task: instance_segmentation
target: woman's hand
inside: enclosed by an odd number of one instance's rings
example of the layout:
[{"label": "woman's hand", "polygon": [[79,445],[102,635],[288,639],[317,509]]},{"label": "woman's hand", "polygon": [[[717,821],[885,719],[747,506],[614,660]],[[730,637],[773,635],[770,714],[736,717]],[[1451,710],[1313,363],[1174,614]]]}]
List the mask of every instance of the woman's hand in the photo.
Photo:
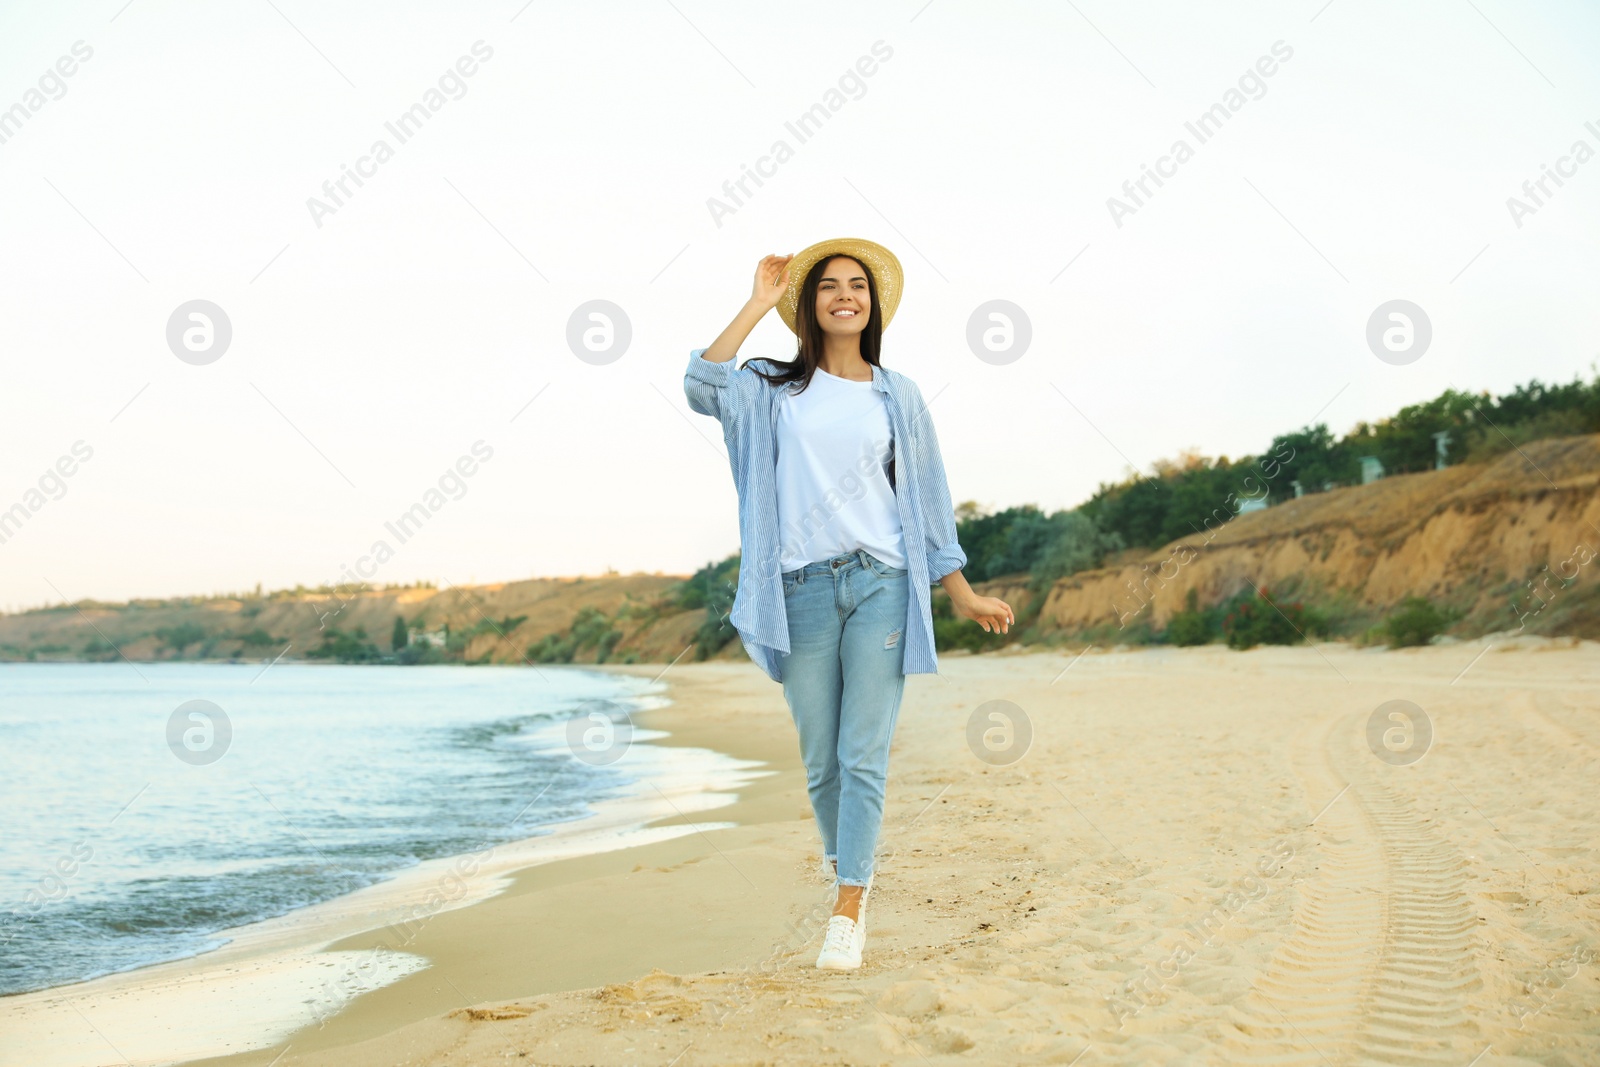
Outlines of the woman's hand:
[{"label": "woman's hand", "polygon": [[788,264],[794,255],[780,256],[775,254],[764,257],[760,262],[756,270],[751,302],[769,310],[776,306],[788,288],[789,282]]},{"label": "woman's hand", "polygon": [[1010,605],[998,598],[981,596],[974,594],[968,597],[952,601],[952,609],[959,616],[975,620],[987,631],[1008,633],[1010,624],[1015,620]]},{"label": "woman's hand", "polygon": [[752,295],[733,320],[702,354],[705,361],[718,363],[730,361],[736,357],[740,347],[766,314],[775,307],[787,289],[789,278],[788,265],[793,256],[780,256],[775,254],[764,257],[756,268]]}]

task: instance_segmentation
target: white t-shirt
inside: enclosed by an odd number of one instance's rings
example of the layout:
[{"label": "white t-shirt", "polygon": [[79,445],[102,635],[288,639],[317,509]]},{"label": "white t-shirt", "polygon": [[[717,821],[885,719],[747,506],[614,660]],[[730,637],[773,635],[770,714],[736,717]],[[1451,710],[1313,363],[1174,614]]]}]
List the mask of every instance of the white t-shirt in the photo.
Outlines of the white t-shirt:
[{"label": "white t-shirt", "polygon": [[886,473],[895,448],[885,397],[870,380],[857,382],[817,369],[809,386],[796,396],[788,385],[778,411],[776,473],[781,569],[786,572],[862,548],[892,567],[906,567],[901,524],[895,495]]}]

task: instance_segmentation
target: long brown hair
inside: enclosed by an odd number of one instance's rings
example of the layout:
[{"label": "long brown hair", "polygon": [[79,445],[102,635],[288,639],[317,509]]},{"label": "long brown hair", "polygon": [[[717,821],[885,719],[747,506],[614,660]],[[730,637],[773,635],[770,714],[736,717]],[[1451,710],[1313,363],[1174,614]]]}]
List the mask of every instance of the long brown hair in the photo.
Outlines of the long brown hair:
[{"label": "long brown hair", "polygon": [[[778,386],[796,382],[800,383],[799,393],[809,386],[823,351],[823,333],[816,315],[816,301],[822,275],[828,263],[837,258],[845,258],[857,263],[867,280],[870,303],[869,317],[860,335],[860,353],[865,362],[875,367],[880,367],[882,320],[876,281],[872,271],[853,257],[841,254],[823,258],[812,266],[801,288],[796,309],[797,355],[795,360],[787,362],[767,357],[754,357],[745,364],[771,385]],[[752,365],[759,360],[764,360],[779,370],[771,374]]]}]

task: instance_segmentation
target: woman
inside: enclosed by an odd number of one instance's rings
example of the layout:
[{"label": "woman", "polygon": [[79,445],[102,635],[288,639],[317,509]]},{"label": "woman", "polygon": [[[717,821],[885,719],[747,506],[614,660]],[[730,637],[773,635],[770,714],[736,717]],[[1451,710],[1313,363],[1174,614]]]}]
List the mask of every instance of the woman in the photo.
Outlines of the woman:
[{"label": "woman", "polygon": [[[883,246],[855,238],[821,242],[794,256],[767,255],[757,267],[751,299],[709,348],[692,351],[684,385],[691,409],[721,421],[740,501],[741,565],[731,620],[751,658],[781,684],[796,726],[826,864],[832,862],[837,898],[817,967],[846,970],[859,967],[884,799],[889,749],[907,673],[936,673],[929,587],[936,580],[948,591],[955,614],[977,621],[986,631],[1009,632],[1013,612],[1003,600],[976,595],[960,572],[965,563],[932,420],[914,381],[880,365],[881,336],[899,303],[902,277],[898,260]],[[775,306],[798,339],[798,358],[787,363],[763,357],[771,372],[732,363],[756,322]]]}]

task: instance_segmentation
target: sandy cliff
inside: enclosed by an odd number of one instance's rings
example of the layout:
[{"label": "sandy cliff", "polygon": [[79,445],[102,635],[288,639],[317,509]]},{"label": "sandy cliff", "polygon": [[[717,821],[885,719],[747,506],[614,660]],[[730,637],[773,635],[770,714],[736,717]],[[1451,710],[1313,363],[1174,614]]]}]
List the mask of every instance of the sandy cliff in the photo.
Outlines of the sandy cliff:
[{"label": "sandy cliff", "polygon": [[[1473,633],[1526,626],[1531,632],[1600,636],[1595,577],[1600,553],[1600,434],[1537,441],[1490,464],[1395,476],[1373,483],[1304,497],[1236,517],[1150,553],[1058,582],[1048,594],[1036,622],[1042,631],[1107,631],[1146,622],[1158,631],[1183,604],[1187,589],[1196,588],[1201,607],[1224,599],[1253,583],[1269,590],[1286,585],[1323,601],[1343,601],[1352,613],[1378,615],[1410,593],[1429,596],[1467,611],[1462,628]],[[1027,597],[1020,581],[986,583],[985,592],[1022,601]],[[1556,575],[1577,580],[1565,588]]]}]

